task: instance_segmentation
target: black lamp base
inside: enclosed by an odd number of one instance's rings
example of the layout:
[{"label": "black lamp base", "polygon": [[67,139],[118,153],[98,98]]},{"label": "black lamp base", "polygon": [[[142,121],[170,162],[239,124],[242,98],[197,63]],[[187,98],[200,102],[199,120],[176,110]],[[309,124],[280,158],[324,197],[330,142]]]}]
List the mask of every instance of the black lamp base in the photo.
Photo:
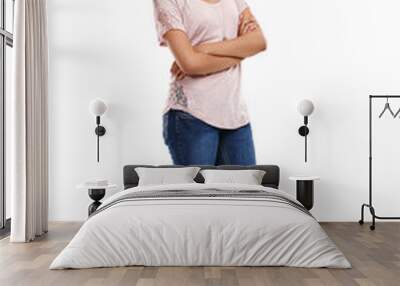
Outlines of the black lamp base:
[{"label": "black lamp base", "polygon": [[100,125],[96,127],[95,130],[95,134],[99,136],[104,136],[106,133],[106,129],[102,126]]},{"label": "black lamp base", "polygon": [[298,131],[300,135],[304,137],[308,135],[309,135],[310,131],[308,127],[306,126],[301,126]]}]

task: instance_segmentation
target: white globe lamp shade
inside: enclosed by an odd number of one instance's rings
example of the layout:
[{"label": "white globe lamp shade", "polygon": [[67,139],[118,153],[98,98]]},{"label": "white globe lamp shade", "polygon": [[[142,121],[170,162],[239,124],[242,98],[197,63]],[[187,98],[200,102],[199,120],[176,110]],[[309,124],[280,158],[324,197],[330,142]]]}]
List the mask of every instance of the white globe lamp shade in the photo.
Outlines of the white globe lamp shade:
[{"label": "white globe lamp shade", "polygon": [[96,99],[92,101],[91,100],[89,107],[90,112],[95,116],[101,116],[105,113],[107,109],[107,105],[100,99]]},{"label": "white globe lamp shade", "polygon": [[300,102],[299,103],[297,108],[299,113],[305,117],[311,115],[313,113],[314,109],[314,105],[312,101],[308,100],[303,100]]}]

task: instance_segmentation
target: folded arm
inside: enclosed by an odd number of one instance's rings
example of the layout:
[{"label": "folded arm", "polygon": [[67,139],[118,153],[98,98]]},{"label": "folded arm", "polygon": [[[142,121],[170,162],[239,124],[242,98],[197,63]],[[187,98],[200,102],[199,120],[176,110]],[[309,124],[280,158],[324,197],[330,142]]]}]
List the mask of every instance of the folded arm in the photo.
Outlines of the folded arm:
[{"label": "folded arm", "polygon": [[253,56],[267,49],[267,45],[266,40],[261,29],[258,24],[250,9],[248,8],[244,11],[243,11],[240,17],[241,21],[240,21],[238,37],[234,39],[213,43],[206,43],[195,47],[195,50],[201,52],[211,55],[219,56],[238,57],[243,59],[249,57]]},{"label": "folded arm", "polygon": [[164,37],[176,60],[176,62],[184,74],[192,76],[205,75],[214,73],[225,70],[240,63],[241,59],[237,57],[219,56],[209,55],[195,50],[192,45],[187,35],[183,31],[177,30],[171,30],[165,34]]}]

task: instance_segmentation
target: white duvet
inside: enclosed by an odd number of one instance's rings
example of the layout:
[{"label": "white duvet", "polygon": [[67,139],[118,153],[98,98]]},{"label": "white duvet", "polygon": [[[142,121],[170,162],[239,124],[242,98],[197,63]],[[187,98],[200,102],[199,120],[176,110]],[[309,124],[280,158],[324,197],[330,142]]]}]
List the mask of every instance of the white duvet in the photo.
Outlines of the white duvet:
[{"label": "white duvet", "polygon": [[[49,269],[109,267],[136,265],[153,266],[280,266],[350,268],[350,264],[313,217],[290,205],[260,199],[232,198],[189,198],[180,198],[124,201],[104,209],[87,220],[73,239],[52,263]],[[257,186],[222,184],[183,184],[132,188],[114,195],[104,202],[103,206],[133,192],[180,190],[201,190],[212,188],[229,191],[250,190],[260,190],[273,192],[295,201],[292,197],[278,190]]]}]

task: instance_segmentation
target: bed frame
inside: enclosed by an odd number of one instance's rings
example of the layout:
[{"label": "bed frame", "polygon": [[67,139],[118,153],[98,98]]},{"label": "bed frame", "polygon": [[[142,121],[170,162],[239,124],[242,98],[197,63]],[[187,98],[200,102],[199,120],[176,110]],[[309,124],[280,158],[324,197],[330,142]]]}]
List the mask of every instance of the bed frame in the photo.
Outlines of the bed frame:
[{"label": "bed frame", "polygon": [[[235,170],[262,170],[266,172],[264,176],[262,181],[262,185],[266,187],[271,187],[277,189],[279,188],[280,174],[280,170],[278,166],[274,165],[267,165],[245,166],[233,166],[225,165],[223,166],[199,166],[202,170],[207,169]],[[157,168],[178,168],[184,166],[170,165],[163,165],[159,166],[149,165],[126,165],[123,170],[123,175],[124,189],[135,187],[138,185],[139,179],[138,175],[134,169],[138,167]],[[204,179],[200,173],[196,176],[195,181],[198,183],[204,183]]]}]

